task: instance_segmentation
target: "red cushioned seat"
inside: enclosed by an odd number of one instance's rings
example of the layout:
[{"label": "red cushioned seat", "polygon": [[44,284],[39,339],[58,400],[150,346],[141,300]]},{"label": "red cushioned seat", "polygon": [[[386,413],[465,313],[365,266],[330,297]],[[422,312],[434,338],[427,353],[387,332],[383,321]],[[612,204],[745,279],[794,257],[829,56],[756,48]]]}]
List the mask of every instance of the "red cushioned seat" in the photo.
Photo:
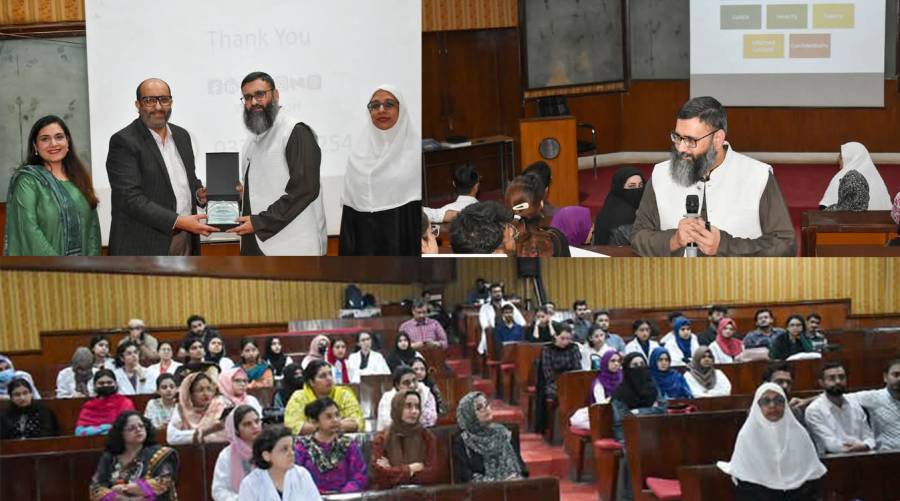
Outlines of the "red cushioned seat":
[{"label": "red cushioned seat", "polygon": [[515,369],[515,364],[511,363],[502,363],[500,367],[501,367],[501,370],[505,371],[509,371]]},{"label": "red cushioned seat", "polygon": [[598,449],[605,450],[619,450],[623,448],[621,443],[613,439],[607,438],[602,439],[594,440],[594,447]]},{"label": "red cushioned seat", "polygon": [[500,365],[500,361],[496,360],[489,360],[488,359],[487,364],[489,367],[495,367]]},{"label": "red cushioned seat", "polygon": [[571,426],[569,428],[569,432],[573,434],[574,435],[582,437],[589,437],[590,435],[590,431],[591,430],[582,428]]},{"label": "red cushioned seat", "polygon": [[536,392],[536,387],[534,386],[528,386],[526,390],[527,393],[531,394],[535,394]]},{"label": "red cushioned seat", "polygon": [[666,479],[651,477],[647,477],[646,482],[647,486],[658,500],[665,501],[680,500],[682,495],[679,480]]}]

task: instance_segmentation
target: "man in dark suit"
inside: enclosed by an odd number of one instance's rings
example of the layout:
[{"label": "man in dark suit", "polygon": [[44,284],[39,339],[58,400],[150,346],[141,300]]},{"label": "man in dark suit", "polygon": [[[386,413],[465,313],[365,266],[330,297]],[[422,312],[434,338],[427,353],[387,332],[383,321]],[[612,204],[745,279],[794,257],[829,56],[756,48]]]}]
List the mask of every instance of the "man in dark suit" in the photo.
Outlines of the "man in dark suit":
[{"label": "man in dark suit", "polygon": [[205,224],[206,214],[197,214],[197,205],[206,206],[206,190],[195,174],[194,156],[190,136],[186,130],[168,122],[172,109],[171,91],[167,83],[158,79],[147,79],[138,86],[135,105],[140,117],[111,137],[107,162],[107,170],[112,192],[112,219],[109,243],[109,255],[200,255],[199,236],[219,230]]}]

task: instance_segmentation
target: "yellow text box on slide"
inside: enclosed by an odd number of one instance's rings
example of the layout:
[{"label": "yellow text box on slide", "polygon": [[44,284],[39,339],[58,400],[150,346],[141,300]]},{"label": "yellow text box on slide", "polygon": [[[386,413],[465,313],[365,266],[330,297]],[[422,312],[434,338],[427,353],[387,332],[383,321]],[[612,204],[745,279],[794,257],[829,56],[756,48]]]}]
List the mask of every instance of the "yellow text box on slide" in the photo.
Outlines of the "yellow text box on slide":
[{"label": "yellow text box on slide", "polygon": [[767,59],[784,58],[785,52],[784,35],[779,34],[777,35],[744,35],[744,40],[743,53],[745,59]]},{"label": "yellow text box on slide", "polygon": [[855,13],[853,4],[815,4],[813,7],[813,25],[814,29],[850,29],[854,28],[855,22]]}]

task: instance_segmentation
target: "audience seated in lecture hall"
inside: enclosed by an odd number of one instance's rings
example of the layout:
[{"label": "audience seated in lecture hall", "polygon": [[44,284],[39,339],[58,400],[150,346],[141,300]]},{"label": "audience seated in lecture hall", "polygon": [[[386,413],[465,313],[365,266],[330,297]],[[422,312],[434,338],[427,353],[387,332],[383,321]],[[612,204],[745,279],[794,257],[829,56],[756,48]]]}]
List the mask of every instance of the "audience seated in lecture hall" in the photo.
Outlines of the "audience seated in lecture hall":
[{"label": "audience seated in lecture hall", "polygon": [[175,353],[173,343],[169,341],[164,341],[159,343],[157,352],[159,357],[159,361],[151,365],[147,368],[147,376],[151,381],[155,381],[158,376],[162,374],[174,374],[177,369],[183,364],[173,359]]},{"label": "audience seated in lecture hall", "polygon": [[708,308],[707,314],[708,322],[707,328],[697,335],[698,343],[703,346],[708,346],[716,339],[719,321],[728,315],[728,311],[727,307],[720,305],[713,305]]},{"label": "audience seated in lecture hall", "polygon": [[304,385],[303,378],[303,370],[298,363],[293,363],[285,366],[283,373],[284,375],[278,388],[274,393],[273,400],[273,407],[279,409],[283,412],[292,395],[298,390],[302,390]]},{"label": "audience seated in lecture hall", "polygon": [[518,227],[514,225],[515,219],[512,211],[499,203],[492,201],[486,201],[473,204],[463,209],[450,225],[450,243],[454,254],[466,254],[512,256],[516,255],[516,248],[519,231]]},{"label": "audience seated in lecture hall", "polygon": [[478,202],[477,196],[480,186],[481,177],[476,169],[474,164],[467,162],[457,167],[454,172],[451,182],[457,197],[454,201],[439,208],[432,208],[424,207],[423,210],[427,218],[430,223],[449,223],[464,209],[470,205]]},{"label": "audience seated in lecture hall", "polygon": [[316,431],[316,424],[309,422],[305,410],[309,404],[327,396],[336,404],[341,416],[340,426],[342,432],[347,433],[365,431],[364,418],[358,400],[350,387],[336,385],[334,380],[331,366],[323,360],[312,360],[303,371],[304,385],[302,390],[295,391],[285,407],[284,422],[296,435],[308,435]]},{"label": "audience seated in lecture hall", "polygon": [[586,343],[591,332],[594,326],[593,319],[593,314],[586,301],[582,299],[577,299],[572,306],[572,310],[574,313],[574,317],[571,321],[573,328],[573,340],[578,343],[582,344]]},{"label": "audience seated in lecture hall", "polygon": [[301,367],[305,369],[313,360],[318,360],[325,361],[325,356],[330,348],[331,342],[327,335],[321,334],[315,336],[310,343],[308,351],[305,357],[301,361]]},{"label": "audience seated in lecture hall", "polygon": [[361,331],[356,336],[355,351],[349,355],[347,365],[349,372],[350,382],[357,385],[360,381],[361,376],[370,375],[383,375],[392,374],[383,355],[374,349],[374,340],[371,332]]},{"label": "audience seated in lecture hall", "polygon": [[825,209],[840,203],[840,188],[841,182],[849,173],[854,171],[862,176],[865,182],[867,198],[864,204],[858,210],[891,210],[892,206],[890,196],[886,185],[873,162],[869,153],[865,146],[857,142],[849,142],[841,145],[838,160],[839,170],[831,180],[819,204],[819,209]]},{"label": "audience seated in lecture hall", "polygon": [[412,308],[413,319],[406,321],[399,326],[398,330],[408,335],[411,343],[411,348],[417,350],[424,348],[436,348],[447,349],[447,336],[445,330],[437,320],[428,317],[428,306],[426,302],[420,298],[414,301]]},{"label": "audience seated in lecture hall", "polygon": [[715,340],[708,345],[712,353],[716,364],[739,362],[743,351],[743,344],[741,340],[736,338],[737,330],[735,322],[730,318],[721,318],[718,322]]},{"label": "audience seated in lecture hall", "polygon": [[137,411],[129,410],[118,415],[111,427],[105,449],[99,460],[96,471],[90,482],[90,501],[108,501],[116,499],[148,499],[167,501],[179,499],[174,487],[180,470],[178,454],[172,447],[161,446],[156,443],[156,431],[150,422]]},{"label": "audience seated in lecture hall", "polygon": [[806,407],[805,414],[806,422],[817,443],[821,444],[827,454],[870,451],[876,448],[874,434],[867,420],[867,416],[863,408],[856,400],[843,397],[848,385],[847,372],[839,362],[826,362],[822,367],[818,383],[825,392],[816,398]]},{"label": "audience seated in lecture hall", "polygon": [[515,322],[514,315],[515,307],[511,304],[506,304],[501,307],[501,317],[494,328],[493,338],[495,343],[494,350],[497,354],[501,353],[503,343],[510,342],[518,342],[523,341],[524,335],[524,331],[523,327]]},{"label": "audience seated in lecture hall", "polygon": [[119,392],[124,395],[152,394],[155,389],[155,381],[151,380],[147,369],[140,365],[139,360],[139,348],[134,342],[129,340],[118,345],[115,361],[114,363],[116,367],[114,371]]},{"label": "audience seated in lecture hall", "polygon": [[595,325],[599,326],[606,334],[606,344],[608,344],[617,351],[621,353],[625,353],[626,344],[620,335],[609,331],[610,323],[610,316],[608,311],[604,310],[599,310],[593,316]]},{"label": "audience seated in lecture hall", "polygon": [[806,334],[806,323],[803,317],[799,315],[790,315],[786,322],[786,332],[776,336],[772,339],[769,350],[769,357],[774,360],[783,359],[788,359],[793,356],[802,353],[809,353],[814,352],[812,345]]},{"label": "audience seated in lecture hall", "polygon": [[770,349],[772,341],[779,335],[786,332],[782,329],[774,326],[775,318],[770,309],[764,308],[756,311],[754,316],[756,328],[745,335],[743,339],[744,349],[759,348],[765,348]]},{"label": "audience seated in lecture hall", "polygon": [[613,392],[611,402],[613,413],[613,432],[615,439],[621,443],[625,441],[621,425],[622,419],[628,414],[660,414],[665,413],[667,403],[656,387],[646,360],[640,353],[634,352],[625,356],[622,368],[623,380]]},{"label": "audience seated in lecture hall", "polygon": [[[598,364],[597,374],[591,385],[587,405],[609,403],[615,391],[622,382],[623,378],[622,364],[623,355],[611,349],[603,355]],[[581,407],[570,418],[570,424],[577,428],[590,430],[590,423],[588,407]]]},{"label": "audience seated in lecture hall", "polygon": [[682,312],[678,311],[675,311],[668,313],[666,317],[670,326],[670,331],[661,337],[658,341],[661,346],[666,344],[675,334],[675,322],[684,316]]},{"label": "audience seated in lecture hall", "polygon": [[[435,401],[438,415],[443,416],[449,412],[448,402],[443,398],[440,389],[436,383],[429,367],[425,359],[421,358],[417,358],[413,362],[411,366],[415,374],[417,380],[420,386],[424,385],[429,390]],[[426,397],[422,399],[424,410],[424,402],[429,399]]]},{"label": "audience seated in lecture hall", "polygon": [[582,370],[592,370],[596,371],[602,369],[602,358],[606,353],[613,352],[618,352],[606,342],[606,333],[600,326],[594,326],[586,343],[579,345],[582,356]]},{"label": "audience seated in lecture hall", "polygon": [[241,367],[236,367],[220,373],[217,380],[217,384],[220,395],[229,402],[232,406],[247,405],[252,406],[260,415],[262,412],[262,406],[257,398],[248,393],[249,385],[249,379],[245,371]]},{"label": "audience seated in lecture hall", "polygon": [[596,245],[630,245],[630,234],[643,193],[646,181],[640,170],[634,167],[626,166],[616,170],[612,177],[610,190],[607,195],[602,208],[594,220],[593,236],[592,243]]},{"label": "audience seated in lecture hall", "polygon": [[437,406],[434,396],[426,385],[419,382],[414,369],[410,366],[402,365],[393,372],[393,388],[383,394],[379,402],[376,427],[376,431],[383,431],[391,425],[393,417],[392,408],[392,400],[395,395],[407,391],[416,391],[420,398],[420,414],[419,421],[423,427],[432,427],[437,421]]},{"label": "audience seated in lecture hall", "polygon": [[428,216],[423,211],[421,218],[421,254],[439,254],[440,250],[435,233],[439,231],[439,227],[431,225],[428,220]]},{"label": "audience seated in lecture hall", "polygon": [[238,501],[268,501],[272,500],[297,501],[321,501],[319,491],[309,471],[305,468],[296,464],[293,445],[294,440],[289,429],[283,426],[272,426],[263,430],[253,442],[252,459],[254,468],[241,480]]},{"label": "audience seated in lecture hall", "polygon": [[[184,343],[188,340],[197,338],[202,341],[203,346],[206,346],[208,340],[215,335],[219,335],[218,330],[208,325],[204,317],[194,314],[189,317],[186,322],[188,329],[184,338]],[[182,358],[186,355],[179,351],[178,358]]]},{"label": "audience seated in lecture hall", "polygon": [[109,357],[110,349],[110,345],[108,337],[100,334],[92,336],[89,342],[89,347],[94,356],[93,365],[94,369],[104,368],[112,370],[115,369],[114,359]]},{"label": "audience seated in lecture hall", "polygon": [[552,315],[547,306],[541,306],[538,310],[534,312],[532,323],[524,328],[526,342],[539,343],[552,342],[563,328],[563,324],[552,320]]},{"label": "audience seated in lecture hall", "polygon": [[377,433],[372,440],[371,465],[372,489],[388,489],[399,485],[408,484],[426,485],[434,482],[437,475],[437,440],[433,434],[426,429],[420,421],[421,411],[421,397],[415,390],[406,390],[396,393],[392,398],[390,407],[391,423],[386,429]]},{"label": "audience seated in lecture hall", "polygon": [[858,403],[868,414],[874,433],[877,450],[900,450],[900,357],[888,362],[884,369],[883,376],[885,387],[879,389],[859,391],[845,394],[846,400]]},{"label": "audience seated in lecture hall", "polygon": [[314,429],[313,433],[301,435],[296,442],[294,455],[296,464],[309,471],[320,493],[347,493],[364,491],[367,487],[367,467],[357,440],[344,433],[345,426],[337,403],[328,396],[313,401],[305,406],[306,425],[311,425]]},{"label": "audience seated in lecture hall", "polygon": [[807,331],[806,329],[807,338],[811,341],[813,350],[817,352],[824,352],[827,347],[828,343],[825,333],[820,327],[822,319],[820,315],[816,313],[812,313],[806,316]]},{"label": "audience seated in lecture hall", "polygon": [[574,246],[580,246],[589,245],[591,241],[593,229],[593,224],[591,220],[590,209],[579,206],[569,206],[560,208],[551,219],[550,227],[555,229],[561,232],[569,243]]},{"label": "audience seated in lecture hall", "polygon": [[[0,399],[9,398],[8,385],[14,378],[22,378],[29,382],[34,389],[33,379],[31,375],[24,371],[16,370],[12,360],[7,356],[0,354]],[[39,399],[41,398],[39,393],[35,392],[34,398]]]},{"label": "audience seated in lecture hall", "polygon": [[76,421],[75,435],[83,436],[106,435],[116,418],[124,411],[134,409],[134,405],[129,398],[118,393],[115,374],[110,369],[99,369],[94,375],[93,381],[96,395],[83,403]]}]

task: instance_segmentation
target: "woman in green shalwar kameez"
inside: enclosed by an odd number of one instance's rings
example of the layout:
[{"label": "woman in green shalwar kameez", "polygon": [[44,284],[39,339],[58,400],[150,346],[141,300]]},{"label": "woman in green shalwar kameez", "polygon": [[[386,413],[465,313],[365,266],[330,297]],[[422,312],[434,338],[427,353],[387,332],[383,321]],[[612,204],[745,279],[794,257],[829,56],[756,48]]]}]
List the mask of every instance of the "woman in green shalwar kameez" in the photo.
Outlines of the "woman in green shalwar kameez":
[{"label": "woman in green shalwar kameez", "polygon": [[10,181],[7,203],[7,219],[4,243],[4,256],[99,255],[101,244],[100,230],[96,207],[98,203],[89,174],[74,151],[69,130],[61,118],[51,115],[39,119],[32,128],[28,142],[28,157],[24,165],[15,171]]}]

